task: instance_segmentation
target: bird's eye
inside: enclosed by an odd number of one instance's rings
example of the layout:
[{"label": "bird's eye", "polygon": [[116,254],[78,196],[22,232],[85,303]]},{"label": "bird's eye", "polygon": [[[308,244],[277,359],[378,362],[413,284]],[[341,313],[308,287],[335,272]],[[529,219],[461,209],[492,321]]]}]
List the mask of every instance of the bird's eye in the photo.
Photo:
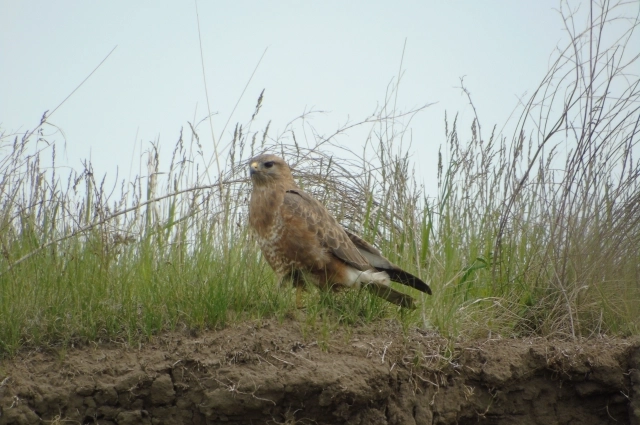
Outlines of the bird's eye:
[{"label": "bird's eye", "polygon": [[268,161],[270,162],[265,162],[264,165],[265,168],[271,168],[274,164],[274,162],[272,161]]}]

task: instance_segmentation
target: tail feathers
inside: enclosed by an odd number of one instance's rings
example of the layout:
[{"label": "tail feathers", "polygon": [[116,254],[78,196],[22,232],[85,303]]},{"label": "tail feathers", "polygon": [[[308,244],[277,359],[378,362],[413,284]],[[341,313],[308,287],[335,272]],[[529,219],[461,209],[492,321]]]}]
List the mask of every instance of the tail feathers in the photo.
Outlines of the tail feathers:
[{"label": "tail feathers", "polygon": [[381,269],[387,273],[392,281],[400,283],[414,288],[422,292],[432,295],[432,290],[427,284],[417,277],[398,268],[393,268],[391,269]]},{"label": "tail feathers", "polygon": [[410,296],[397,291],[386,285],[382,283],[373,282],[366,285],[365,288],[375,295],[386,300],[387,301],[402,307],[409,308],[415,308],[414,304],[415,300]]}]

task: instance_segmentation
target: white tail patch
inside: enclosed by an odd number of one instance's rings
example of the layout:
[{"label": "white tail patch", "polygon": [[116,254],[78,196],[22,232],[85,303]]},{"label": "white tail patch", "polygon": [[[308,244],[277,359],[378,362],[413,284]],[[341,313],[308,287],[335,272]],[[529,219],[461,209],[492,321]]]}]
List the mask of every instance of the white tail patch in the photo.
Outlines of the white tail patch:
[{"label": "white tail patch", "polygon": [[346,286],[352,288],[360,288],[364,283],[364,285],[372,283],[381,284],[389,287],[390,282],[390,278],[386,272],[377,272],[373,270],[361,271],[356,269],[352,267],[347,267],[347,282],[341,282]]}]

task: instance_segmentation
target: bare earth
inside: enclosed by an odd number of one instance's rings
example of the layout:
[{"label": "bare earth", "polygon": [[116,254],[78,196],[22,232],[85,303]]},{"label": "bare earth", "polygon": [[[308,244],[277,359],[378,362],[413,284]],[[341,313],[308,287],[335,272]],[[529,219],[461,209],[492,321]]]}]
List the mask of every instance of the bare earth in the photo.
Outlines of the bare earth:
[{"label": "bare earth", "polygon": [[640,339],[593,339],[574,343],[541,339],[510,340],[505,339],[459,342],[451,350],[443,338],[415,330],[404,331],[388,323],[337,331],[323,339],[315,335],[304,335],[297,320],[270,320],[231,326],[219,331],[208,331],[192,337],[178,333],[160,335],[151,342],[135,348],[115,343],[96,345],[56,352],[30,352],[0,363],[0,424],[72,423],[127,424],[557,424],[640,424]]}]

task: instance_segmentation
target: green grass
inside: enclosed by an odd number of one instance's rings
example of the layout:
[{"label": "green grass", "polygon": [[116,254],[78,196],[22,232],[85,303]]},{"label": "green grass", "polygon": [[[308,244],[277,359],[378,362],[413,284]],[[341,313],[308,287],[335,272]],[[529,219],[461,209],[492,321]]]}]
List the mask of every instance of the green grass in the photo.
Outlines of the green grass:
[{"label": "green grass", "polygon": [[[493,129],[487,137],[477,119],[471,123],[470,136],[462,142],[458,119],[444,118],[445,136],[439,158],[412,158],[403,144],[409,138],[411,118],[423,109],[402,113],[391,108],[392,90],[378,115],[305,146],[281,137],[270,138],[268,131],[248,132],[259,109],[248,123],[237,127],[225,157],[216,157],[221,166],[211,184],[201,185],[213,177],[201,171],[211,161],[200,153],[197,129],[192,127],[191,141],[178,140],[165,169],[157,145],[148,149],[148,171],[112,190],[99,181],[89,163],[82,171],[61,176],[57,167],[55,144],[47,144],[39,131],[49,125],[45,119],[36,129],[19,137],[0,132],[0,295],[0,357],[28,347],[65,346],[92,341],[135,342],[167,330],[190,331],[220,327],[230,322],[266,318],[296,318],[307,333],[321,340],[337,328],[397,319],[405,327],[433,328],[448,337],[524,336],[533,335],[573,338],[605,334],[623,336],[640,334],[640,168],[637,145],[640,111],[638,78],[628,76],[637,59],[627,36],[608,46],[599,31],[571,32],[568,48],[556,54],[538,89],[525,104],[511,139]],[[244,161],[264,150],[285,155],[303,187],[323,201],[344,225],[377,245],[394,262],[428,282],[434,290],[432,298],[405,288],[421,301],[418,310],[402,311],[361,290],[328,295],[313,288],[306,296],[306,311],[296,312],[293,289],[279,286],[247,229],[247,200],[250,189]],[[339,135],[357,126],[368,129],[365,151],[357,155],[340,146]],[[414,167],[417,162],[438,168],[437,193],[429,193],[416,181]],[[303,118],[292,123],[286,134],[316,133]],[[629,20],[629,29],[637,29],[638,20]],[[342,158],[328,153],[343,152]]]}]

